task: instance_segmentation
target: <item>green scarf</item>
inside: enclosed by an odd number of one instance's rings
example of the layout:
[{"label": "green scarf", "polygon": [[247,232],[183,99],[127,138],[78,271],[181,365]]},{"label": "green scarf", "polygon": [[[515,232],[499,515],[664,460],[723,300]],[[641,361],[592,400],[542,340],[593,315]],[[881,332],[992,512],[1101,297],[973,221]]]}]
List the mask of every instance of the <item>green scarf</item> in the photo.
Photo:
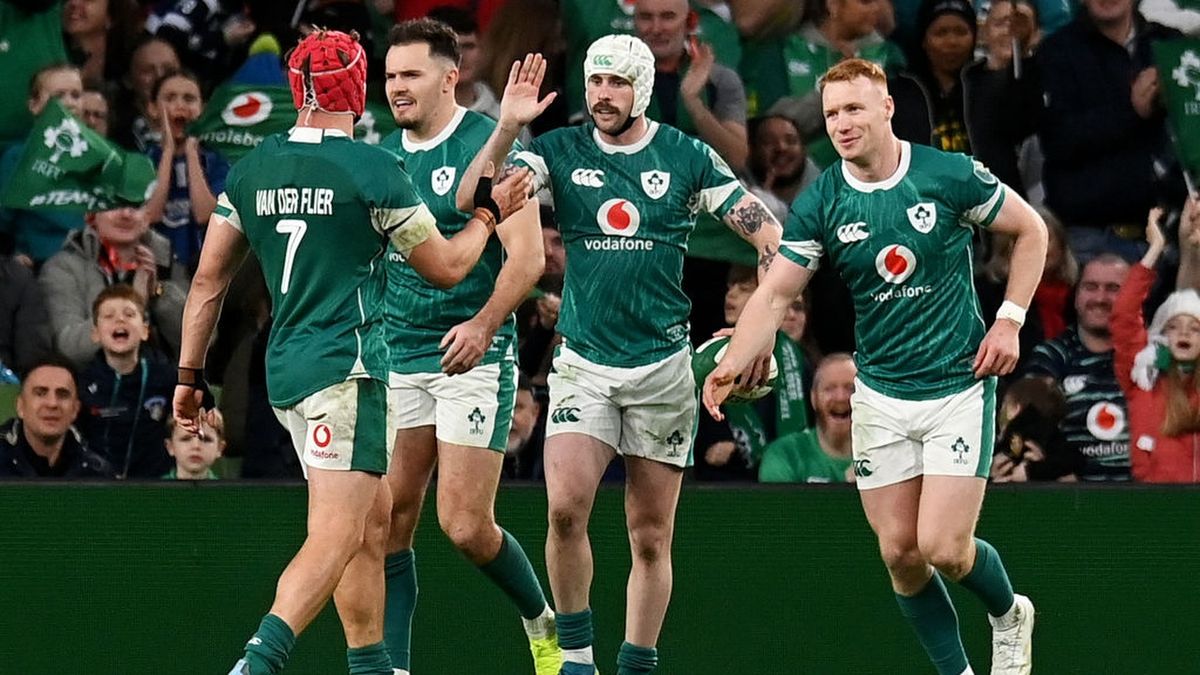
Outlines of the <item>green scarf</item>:
[{"label": "green scarf", "polygon": [[[773,354],[777,363],[778,373],[773,391],[769,396],[773,398],[775,412],[775,439],[808,428],[807,408],[803,377],[804,361],[799,347],[782,332],[777,332]],[[755,403],[740,403],[725,406],[728,423],[734,434],[734,438],[740,450],[747,450],[750,465],[757,465],[761,461],[765,448],[774,438],[768,438],[766,428]]]}]

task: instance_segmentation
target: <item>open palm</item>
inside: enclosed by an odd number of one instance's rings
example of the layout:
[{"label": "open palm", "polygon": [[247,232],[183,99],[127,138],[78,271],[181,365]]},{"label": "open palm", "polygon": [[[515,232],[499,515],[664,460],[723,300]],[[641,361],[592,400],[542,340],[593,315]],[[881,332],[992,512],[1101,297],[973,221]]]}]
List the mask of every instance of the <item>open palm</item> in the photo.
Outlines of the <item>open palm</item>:
[{"label": "open palm", "polygon": [[502,123],[520,126],[527,125],[544,111],[557,96],[557,92],[551,92],[540,100],[538,98],[547,67],[547,62],[541,54],[526,54],[524,61],[514,61],[501,102],[500,118]]}]

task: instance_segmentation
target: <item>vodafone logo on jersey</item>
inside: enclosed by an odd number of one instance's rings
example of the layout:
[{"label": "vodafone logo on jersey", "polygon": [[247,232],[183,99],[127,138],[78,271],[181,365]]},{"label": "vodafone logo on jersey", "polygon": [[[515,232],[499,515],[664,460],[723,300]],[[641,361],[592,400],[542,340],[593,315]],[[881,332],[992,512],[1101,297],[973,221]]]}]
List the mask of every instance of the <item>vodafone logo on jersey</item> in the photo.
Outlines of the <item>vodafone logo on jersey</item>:
[{"label": "vodafone logo on jersey", "polygon": [[878,254],[875,261],[877,271],[884,280],[893,284],[901,284],[910,278],[915,271],[917,264],[916,257],[910,249],[902,245],[896,244],[883,248]]},{"label": "vodafone logo on jersey", "polygon": [[270,98],[262,92],[245,92],[234,97],[228,104],[222,113],[222,121],[231,126],[253,126],[267,119],[272,112],[273,104]]},{"label": "vodafone logo on jersey", "polygon": [[1089,409],[1086,420],[1086,425],[1090,434],[1100,440],[1107,441],[1117,440],[1126,430],[1126,415],[1124,410],[1119,406],[1110,402],[1105,401],[1096,403]]},{"label": "vodafone logo on jersey", "polygon": [[597,222],[600,228],[605,234],[624,237],[631,237],[636,234],[640,226],[640,213],[634,204],[624,199],[610,199],[602,204],[597,213]]}]

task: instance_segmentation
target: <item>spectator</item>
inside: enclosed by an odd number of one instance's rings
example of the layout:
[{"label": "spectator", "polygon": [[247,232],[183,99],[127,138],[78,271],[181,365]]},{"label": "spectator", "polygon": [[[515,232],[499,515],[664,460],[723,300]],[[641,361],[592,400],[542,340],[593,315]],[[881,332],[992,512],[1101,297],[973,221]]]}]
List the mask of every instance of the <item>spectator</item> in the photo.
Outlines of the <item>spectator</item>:
[{"label": "spectator", "polygon": [[167,452],[174,460],[174,466],[162,478],[172,480],[209,480],[219,478],[212,469],[214,464],[223,454],[226,444],[224,419],[219,410],[213,409],[212,414],[200,418],[200,434],[193,434],[178,424],[173,416],[168,417],[166,424],[166,438],[164,442]]},{"label": "spectator", "polygon": [[778,221],[784,222],[791,204],[801,191],[816,180],[821,171],[808,155],[801,130],[793,119],[780,115],[770,115],[756,118],[750,121],[749,128],[750,141],[749,172],[752,182],[749,189],[762,200]]},{"label": "spectator", "polygon": [[1133,479],[1140,482],[1163,483],[1172,482],[1200,483],[1200,378],[1195,374],[1200,352],[1200,236],[1200,198],[1193,197],[1188,200],[1179,232],[1181,259],[1176,289],[1156,311],[1148,329],[1143,320],[1142,307],[1156,279],[1155,267],[1167,243],[1159,225],[1162,209],[1151,210],[1147,229],[1148,251],[1140,262],[1133,266],[1116,300],[1111,321],[1117,378],[1128,401]]},{"label": "spectator", "polygon": [[[765,447],[779,437],[805,429],[808,425],[808,417],[804,373],[807,367],[801,349],[780,331],[776,336],[774,355],[778,371],[774,390],[765,397],[749,403],[736,403],[725,406],[726,422],[718,422],[706,413],[699,413],[699,428],[696,441],[696,478],[700,480],[755,480]],[[725,321],[728,326],[734,325],[757,286],[756,269],[735,264],[729,271],[724,306]]]},{"label": "spectator", "polygon": [[0,153],[7,146],[24,138],[32,125],[32,119],[26,101],[11,91],[22,83],[30,82],[35,74],[48,64],[66,63],[67,55],[62,36],[61,8],[60,0],[20,0],[0,3],[0,43],[5,44],[3,77],[10,94],[0,100]]},{"label": "spectator", "polygon": [[1045,207],[1034,207],[1042,217],[1047,226],[1048,236],[1047,256],[1042,278],[1034,294],[1033,303],[1037,308],[1045,339],[1049,340],[1059,337],[1067,328],[1067,310],[1072,290],[1078,281],[1079,273],[1079,265],[1067,244],[1066,232],[1060,220]]},{"label": "spectator", "polygon": [[541,205],[541,217],[545,264],[542,276],[530,297],[517,311],[518,319],[519,362],[524,373],[528,374],[536,385],[545,385],[554,349],[560,342],[556,329],[561,302],[565,268],[565,248],[552,211],[549,207]]},{"label": "spectator", "polygon": [[236,67],[235,58],[238,48],[244,45],[256,30],[256,26],[244,12],[245,0],[207,0],[203,2],[192,0],[170,0],[157,4],[158,8],[146,19],[145,27],[147,32],[171,44],[183,61],[183,65],[194,72],[204,73],[215,81],[223,81]]},{"label": "spectator", "polygon": [[1142,0],[1138,6],[1139,10],[1146,19],[1178,30],[1190,37],[1200,37],[1200,8],[1193,2],[1186,0]]},{"label": "spectator", "polygon": [[168,239],[150,230],[143,209],[128,206],[87,214],[88,227],[72,234],[64,244],[62,250],[46,263],[39,280],[46,298],[53,339],[58,350],[80,366],[89,362],[96,352],[91,337],[93,325],[92,306],[96,298],[104,288],[119,283],[130,284],[149,308],[152,343],[174,361],[178,355],[183,307],[189,282],[184,267],[173,260]]},{"label": "spectator", "polygon": [[701,42],[694,36],[699,16],[689,8],[687,0],[636,0],[634,23],[636,33],[649,47],[655,58],[654,88],[647,113],[649,117],[673,126],[706,142],[737,172],[744,171],[749,153],[746,128],[746,104],[744,87],[736,72],[716,62],[713,46]]},{"label": "spectator", "polygon": [[107,459],[114,468],[117,478],[157,478],[167,472],[171,463],[163,444],[166,420],[169,415],[176,381],[173,366],[152,349],[144,349],[142,344],[149,336],[149,323],[144,298],[130,286],[122,283],[103,288],[92,304],[93,325],[91,339],[100,348],[81,376],[83,413],[80,426],[90,448]]},{"label": "spectator", "polygon": [[1023,181],[1018,169],[1018,147],[1035,132],[1041,92],[1035,80],[1026,71],[1018,80],[1011,66],[1011,39],[1007,56],[1001,53],[992,54],[986,59],[975,60],[976,34],[976,12],[968,0],[925,0],[921,8],[919,23],[920,46],[910,60],[911,69],[889,80],[889,91],[895,101],[895,112],[892,123],[898,137],[944,150],[975,155],[1004,183],[1023,192]]},{"label": "spectator", "polygon": [[1068,448],[1083,455],[1086,459],[1078,478],[1087,481],[1126,481],[1130,478],[1129,439],[1125,398],[1116,379],[1113,362],[1113,342],[1109,327],[1115,301],[1130,267],[1123,259],[1113,254],[1104,254],[1095,258],[1084,266],[1076,293],[1074,306],[1078,317],[1077,323],[1057,338],[1038,345],[1027,363],[1025,374],[1050,376],[1064,392],[1067,403],[1067,412],[1062,424]]},{"label": "spectator", "polygon": [[65,359],[50,357],[36,363],[26,375],[17,400],[17,417],[0,426],[0,477],[111,478],[112,472],[106,460],[86,448],[79,434],[72,425],[80,409],[73,367]]},{"label": "spectator", "polygon": [[[482,52],[485,59],[482,78],[496,94],[502,95],[507,82],[512,64],[528,53],[540,53],[546,58],[547,70],[542,85],[541,96],[555,90],[559,94],[550,107],[531,123],[530,128],[534,135],[565,125],[571,113],[580,110],[583,103],[582,84],[582,51],[571,72],[579,79],[577,83],[568,79],[565,84],[567,95],[563,96],[564,74],[570,67],[564,55],[568,48],[563,39],[565,27],[561,24],[559,3],[555,0],[508,0],[499,10],[484,34]],[[592,3],[596,11],[605,11],[603,3]],[[572,91],[578,92],[571,99]]]},{"label": "spectator", "polygon": [[541,449],[540,438],[535,438],[534,433],[541,417],[543,407],[534,395],[532,383],[529,377],[522,373],[518,377],[518,386],[504,461],[503,476],[510,478],[530,478],[535,464],[541,461]]},{"label": "spectator", "polygon": [[135,0],[66,0],[62,14],[63,31],[73,62],[79,64],[84,82],[90,87],[102,87],[109,83],[116,83],[124,76],[129,64],[127,48],[142,30],[141,11]]},{"label": "spectator", "polygon": [[[809,298],[809,292],[807,288],[801,295],[789,305],[780,329],[794,343],[801,348],[807,365],[819,363],[823,359],[823,355],[808,330]],[[809,372],[806,367],[806,381]],[[805,389],[811,389],[810,385]]]},{"label": "spectator", "polygon": [[1137,12],[1134,0],[1083,0],[1084,11],[1070,24],[1046,39],[1039,50],[1038,63],[1046,106],[1038,134],[1045,157],[1043,176],[1047,204],[1067,225],[1071,248],[1082,263],[1104,251],[1121,253],[1128,261],[1141,256],[1142,221],[1149,208],[1168,190],[1178,190],[1180,186],[1159,186],[1153,167],[1155,158],[1170,151],[1151,45],[1156,41],[1180,36],[1177,31],[1147,21]]},{"label": "spectator", "polygon": [[85,89],[80,100],[80,117],[85,124],[101,135],[107,137],[110,130],[110,107],[108,101],[103,92],[95,89]]},{"label": "spectator", "polygon": [[220,155],[201,146],[198,139],[187,134],[187,127],[201,115],[203,108],[200,85],[195,75],[184,70],[162,76],[152,87],[150,117],[160,132],[161,146],[152,146],[147,154],[158,165],[157,182],[145,205],[146,218],[155,225],[155,230],[170,241],[174,257],[190,270],[195,270],[208,220],[216,206],[216,195],[222,193],[229,166]]},{"label": "spectator", "polygon": [[0,370],[6,367],[18,373],[24,373],[49,350],[49,329],[43,296],[32,273],[28,267],[8,256],[0,256]]},{"label": "spectator", "polygon": [[114,139],[123,146],[145,152],[155,143],[161,142],[157,131],[150,123],[149,112],[154,84],[167,73],[180,71],[181,64],[174,47],[164,39],[146,36],[133,50],[129,71],[123,79],[120,96],[116,98],[117,106]]},{"label": "spectator", "polygon": [[457,36],[460,51],[459,76],[455,92],[455,98],[458,104],[471,110],[483,113],[494,119],[499,119],[500,105],[495,93],[484,79],[483,67],[484,57],[480,44],[479,27],[471,13],[466,9],[442,4],[429,12],[428,17],[446,24],[452,28]]},{"label": "spectator", "polygon": [[817,426],[783,436],[766,447],[758,473],[759,482],[767,483],[835,483],[854,481],[851,432],[851,402],[857,370],[851,354],[835,353],[823,358],[816,370],[811,396]]},{"label": "spectator", "polygon": [[1030,481],[1074,481],[1084,468],[1084,456],[1068,445],[1060,426],[1067,411],[1067,402],[1057,384],[1047,376],[1023,377],[1014,382],[1005,390],[997,422],[997,441],[992,461],[991,477],[998,483],[1022,483]]},{"label": "spectator", "polygon": [[691,8],[697,15],[695,34],[702,41],[712,46],[717,63],[737,71],[741,58],[741,37],[734,22],[733,10],[729,3],[722,0],[691,0]]},{"label": "spectator", "polygon": [[[991,256],[975,275],[974,284],[982,316],[987,325],[992,325],[1001,306],[1005,299],[1015,238],[1010,235],[994,232],[992,236]],[[1041,313],[1036,296],[1027,309],[1026,320],[1019,333],[1020,349],[1017,366],[1014,372],[1020,372],[1036,346],[1046,339],[1041,322]]]},{"label": "spectator", "polygon": [[859,57],[876,62],[888,70],[904,66],[905,58],[899,47],[883,38],[876,29],[882,12],[887,11],[887,0],[816,0],[810,6],[811,15],[806,17],[799,29],[783,37],[752,41],[745,44],[740,70],[748,98],[748,114],[753,117],[770,110],[781,98],[803,99],[812,97],[819,111],[819,96],[815,96],[817,80],[831,67],[846,57]]},{"label": "spectator", "polygon": [[[29,210],[0,207],[0,234],[10,239],[12,248],[21,262],[36,268],[61,248],[65,237],[83,226],[83,219],[75,212],[52,210]],[[33,76],[30,83],[28,109],[36,118],[51,99],[57,99],[74,115],[79,116],[83,87],[79,70],[73,66],[60,63],[44,67]],[[26,147],[28,139],[9,147],[0,158],[0,196],[4,193],[12,182],[19,179],[15,174]]]}]

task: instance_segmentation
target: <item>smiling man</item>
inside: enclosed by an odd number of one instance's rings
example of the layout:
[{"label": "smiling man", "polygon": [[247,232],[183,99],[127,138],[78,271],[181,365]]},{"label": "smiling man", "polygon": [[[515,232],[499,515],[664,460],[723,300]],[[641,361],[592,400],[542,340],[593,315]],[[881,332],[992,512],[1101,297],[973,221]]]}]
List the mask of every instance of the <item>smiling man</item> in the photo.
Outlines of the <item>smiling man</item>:
[{"label": "smiling man", "polygon": [[[629,35],[608,35],[590,45],[585,63],[585,87],[591,124],[555,130],[535,139],[528,150],[517,154],[515,164],[531,168],[537,185],[552,195],[566,251],[567,268],[558,329],[565,339],[549,376],[550,408],[545,454],[550,526],[547,545],[547,564],[558,614],[558,637],[565,657],[561,675],[591,675],[595,672],[589,595],[593,564],[587,530],[595,493],[608,464],[619,454],[624,460],[627,473],[626,517],[633,562],[628,584],[625,638],[618,657],[617,675],[650,674],[657,667],[657,642],[672,589],[671,542],[683,468],[689,464],[697,410],[688,329],[689,303],[681,288],[683,259],[698,213],[711,213],[757,248],[764,271],[776,253],[780,226],[758,199],[743,189],[726,163],[709,145],[648,117],[655,74],[655,58],[647,44]],[[500,123],[481,159],[501,157],[515,137],[515,128]],[[516,103],[516,92],[505,91],[501,107]],[[460,205],[472,183],[458,193]]]},{"label": "smiling man", "polygon": [[72,425],[80,409],[73,366],[61,357],[44,359],[36,363],[25,376],[17,402],[17,417],[0,426],[0,477],[112,478],[112,469],[106,460],[87,449]]},{"label": "smiling man", "polygon": [[[390,350],[388,408],[389,440],[394,443],[393,460],[387,476],[393,499],[388,547],[385,636],[397,673],[409,672],[412,622],[417,598],[417,575],[413,539],[434,467],[439,466],[437,520],[454,545],[511,599],[522,618],[539,675],[556,675],[562,659],[554,635],[554,617],[530,562],[517,540],[495,522],[494,505],[513,413],[517,388],[514,311],[540,277],[544,262],[537,200],[533,200],[501,225],[467,278],[452,288],[438,288],[417,273],[393,246],[388,255],[388,292],[384,316]],[[455,103],[463,52],[452,26],[429,19],[416,19],[394,26],[386,59],[386,93],[399,129],[381,144],[399,155],[416,191],[447,236],[463,230],[471,216],[456,205],[456,189],[471,161],[484,145],[497,122]],[[530,59],[517,85],[537,89],[542,77]],[[511,107],[499,111],[502,122],[522,126]]]},{"label": "smiling man", "polygon": [[[954,580],[984,600],[993,628],[992,675],[1027,675],[1031,670],[1033,606],[1026,597],[1015,594],[996,550],[974,535],[993,449],[996,376],[1013,371],[1019,351],[1017,334],[1042,271],[1047,237],[1044,222],[1024,201],[972,158],[899,141],[891,127],[894,108],[883,69],[867,60],[849,58],[831,69],[819,80],[826,130],[841,158],[793,203],[781,245],[781,257],[746,306],[724,358],[704,384],[704,401],[714,416],[734,385],[734,378],[772,339],[791,304],[808,283],[821,258],[826,255],[853,293],[856,317],[858,375],[851,403],[854,471],[865,513],[876,534],[902,614],[910,621],[939,675],[972,674],[958,631],[957,616],[942,579]],[[990,330],[981,318],[971,270],[973,226],[1016,236],[1005,302]]]},{"label": "smiling man", "polygon": [[766,447],[759,470],[759,482],[814,483],[838,483],[852,480],[851,400],[857,370],[851,354],[834,352],[820,362],[814,375],[811,398],[816,418],[816,426],[781,438]]}]

